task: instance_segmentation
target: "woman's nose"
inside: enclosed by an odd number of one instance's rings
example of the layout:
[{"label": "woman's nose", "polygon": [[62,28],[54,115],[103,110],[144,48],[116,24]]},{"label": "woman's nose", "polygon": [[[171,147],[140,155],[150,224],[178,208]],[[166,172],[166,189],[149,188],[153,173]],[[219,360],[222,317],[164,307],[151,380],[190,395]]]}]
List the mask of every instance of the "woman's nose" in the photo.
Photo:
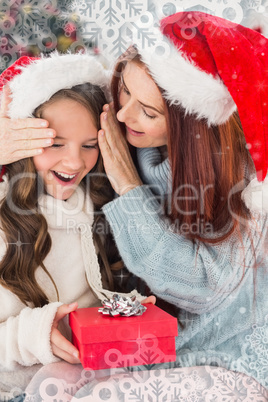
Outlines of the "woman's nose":
[{"label": "woman's nose", "polygon": [[134,108],[131,102],[127,102],[125,105],[121,106],[120,110],[117,113],[117,120],[121,122],[127,124],[128,121],[133,120],[135,115],[134,112]]}]

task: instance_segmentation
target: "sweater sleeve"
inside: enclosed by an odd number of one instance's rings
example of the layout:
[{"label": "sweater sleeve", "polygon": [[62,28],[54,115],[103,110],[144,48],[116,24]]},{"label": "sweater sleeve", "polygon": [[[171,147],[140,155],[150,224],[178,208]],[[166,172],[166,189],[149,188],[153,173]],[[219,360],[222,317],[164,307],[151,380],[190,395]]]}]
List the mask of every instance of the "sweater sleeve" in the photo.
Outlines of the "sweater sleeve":
[{"label": "sweater sleeve", "polygon": [[[193,313],[199,314],[210,311],[218,307],[231,293],[236,291],[245,273],[245,268],[253,266],[253,258],[252,239],[246,238],[241,245],[234,235],[218,245],[209,246],[202,243],[198,244],[186,239],[183,235],[175,234],[160,216],[161,207],[149,188],[145,186],[140,186],[130,191],[124,195],[107,204],[102,208],[111,227],[120,253],[128,269],[147,283],[155,294],[168,302]],[[253,239],[255,251],[260,241],[260,236]]]},{"label": "sweater sleeve", "polygon": [[[48,304],[41,308],[35,308],[25,307],[16,315],[10,315],[10,305],[11,303],[16,311],[16,305],[15,296],[5,289],[1,288],[0,291],[1,309],[0,316],[0,371],[7,370],[14,370],[18,365],[29,366],[37,363],[48,364],[59,360],[53,355],[50,343],[50,336],[52,324],[57,310],[62,303],[56,302]],[[5,306],[8,306],[9,313],[7,317]]]}]

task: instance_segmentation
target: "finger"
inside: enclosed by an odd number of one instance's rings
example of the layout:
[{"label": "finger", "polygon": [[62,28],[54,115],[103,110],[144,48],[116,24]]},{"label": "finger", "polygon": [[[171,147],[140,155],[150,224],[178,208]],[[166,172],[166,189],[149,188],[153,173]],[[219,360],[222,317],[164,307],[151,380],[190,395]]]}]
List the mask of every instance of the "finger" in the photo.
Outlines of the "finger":
[{"label": "finger", "polygon": [[105,131],[102,128],[98,133],[98,144],[103,157],[104,158],[108,156],[112,157],[111,156],[112,152],[111,153],[111,149],[107,141],[107,139]]},{"label": "finger", "polygon": [[[46,127],[48,127],[49,124],[47,120],[42,119],[38,118],[27,118],[23,119],[14,119],[10,121],[10,126],[13,130],[32,129],[30,128],[40,129]],[[50,132],[56,132],[52,129],[49,128],[45,130],[40,130],[41,134],[46,134]],[[33,131],[31,133],[35,133],[37,130]]]},{"label": "finger", "polygon": [[146,298],[146,299],[142,301],[142,304],[146,304],[150,303],[151,304],[155,304],[156,302],[156,297],[153,295],[150,296]]},{"label": "finger", "polygon": [[11,94],[10,89],[8,85],[5,85],[2,91],[0,106],[0,117],[7,117],[8,109],[9,105],[11,101],[10,92]]},{"label": "finger", "polygon": [[17,139],[17,138],[13,140],[16,141],[16,150],[20,151],[20,150],[24,151],[25,150],[30,150],[43,148],[51,146],[54,142],[55,141],[51,138],[40,139]]},{"label": "finger", "polygon": [[81,362],[78,358],[74,356],[69,354],[62,350],[56,347],[55,348],[53,352],[54,355],[71,364],[80,364]]},{"label": "finger", "polygon": [[79,352],[77,348],[62,335],[58,329],[54,328],[51,333],[51,346],[53,354],[69,362],[70,363],[80,363],[79,356]]},{"label": "finger", "polygon": [[99,148],[103,158],[104,166],[105,171],[107,175],[107,177],[115,192],[119,194],[119,183],[116,178],[117,177],[114,177],[110,166],[114,166],[116,164],[116,160],[110,147],[106,140],[106,137],[103,129],[98,132],[98,140]]},{"label": "finger", "polygon": [[103,104],[103,111],[105,111],[109,109],[109,104],[105,104],[104,106]]},{"label": "finger", "polygon": [[124,149],[128,149],[127,142],[125,138],[122,134],[121,129],[119,125],[119,123],[113,109],[109,108],[109,110],[105,113],[107,113],[107,117],[105,120],[106,124],[109,129],[109,133],[111,134],[111,138],[109,138],[109,141],[113,141],[117,146],[117,148],[121,147]]},{"label": "finger", "polygon": [[120,140],[116,134],[117,128],[113,126],[110,118],[108,118],[108,114],[107,112],[103,112],[100,117],[101,125],[102,129],[105,131],[105,135],[106,141],[109,145],[111,149],[116,150],[119,144],[118,140],[119,141]]},{"label": "finger", "polygon": [[101,115],[104,121],[103,123],[106,124],[108,124],[112,130],[115,130],[119,133],[117,134],[121,134],[119,124],[113,109],[112,109],[108,104],[104,111]]},{"label": "finger", "polygon": [[15,151],[11,154],[12,156],[12,160],[10,157],[10,162],[8,161],[5,162],[5,164],[17,161],[23,159],[36,156],[41,154],[45,151],[44,150],[43,148],[38,149],[24,150]]},{"label": "finger", "polygon": [[53,326],[57,326],[58,322],[68,314],[71,312],[76,310],[78,306],[78,303],[76,302],[70,304],[69,305],[65,304],[64,304],[59,307],[55,316]]}]

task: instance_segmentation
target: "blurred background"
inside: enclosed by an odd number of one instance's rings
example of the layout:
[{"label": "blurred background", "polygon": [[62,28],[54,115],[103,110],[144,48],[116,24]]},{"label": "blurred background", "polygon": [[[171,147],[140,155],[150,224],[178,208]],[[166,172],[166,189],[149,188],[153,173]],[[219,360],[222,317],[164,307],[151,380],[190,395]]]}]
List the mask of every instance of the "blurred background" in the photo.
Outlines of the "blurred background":
[{"label": "blurred background", "polygon": [[236,23],[240,23],[255,29],[268,36],[268,0],[175,0],[82,0],[40,0],[5,0],[0,2],[0,73],[22,55],[36,56],[42,53],[48,53],[56,49],[60,52],[75,52],[89,50],[101,57],[103,62],[109,64],[115,60],[128,46],[134,37],[144,44],[154,44],[157,39],[154,35],[154,28],[158,20],[165,16],[181,11],[199,10],[228,19]]}]

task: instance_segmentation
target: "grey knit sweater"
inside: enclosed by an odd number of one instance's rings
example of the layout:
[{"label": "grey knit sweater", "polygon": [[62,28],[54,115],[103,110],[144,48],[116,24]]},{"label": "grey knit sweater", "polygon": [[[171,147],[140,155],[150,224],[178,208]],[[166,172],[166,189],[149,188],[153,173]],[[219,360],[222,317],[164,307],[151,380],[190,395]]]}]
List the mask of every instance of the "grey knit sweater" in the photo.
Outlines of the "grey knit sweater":
[{"label": "grey knit sweater", "polygon": [[268,216],[254,214],[248,225],[249,230],[244,232],[240,238],[237,232],[222,243],[209,246],[202,243],[194,243],[188,240],[182,235],[175,234],[165,220],[160,216],[162,196],[168,197],[170,185],[170,176],[168,159],[162,162],[157,149],[142,149],[137,151],[141,176],[145,184],[130,191],[106,205],[104,212],[112,228],[119,251],[129,270],[149,284],[150,288],[156,295],[180,308],[179,319],[184,328],[179,327],[179,335],[176,340],[177,350],[177,366],[216,365],[245,373],[255,378],[264,386],[268,387],[268,299],[267,295],[268,283]]}]

